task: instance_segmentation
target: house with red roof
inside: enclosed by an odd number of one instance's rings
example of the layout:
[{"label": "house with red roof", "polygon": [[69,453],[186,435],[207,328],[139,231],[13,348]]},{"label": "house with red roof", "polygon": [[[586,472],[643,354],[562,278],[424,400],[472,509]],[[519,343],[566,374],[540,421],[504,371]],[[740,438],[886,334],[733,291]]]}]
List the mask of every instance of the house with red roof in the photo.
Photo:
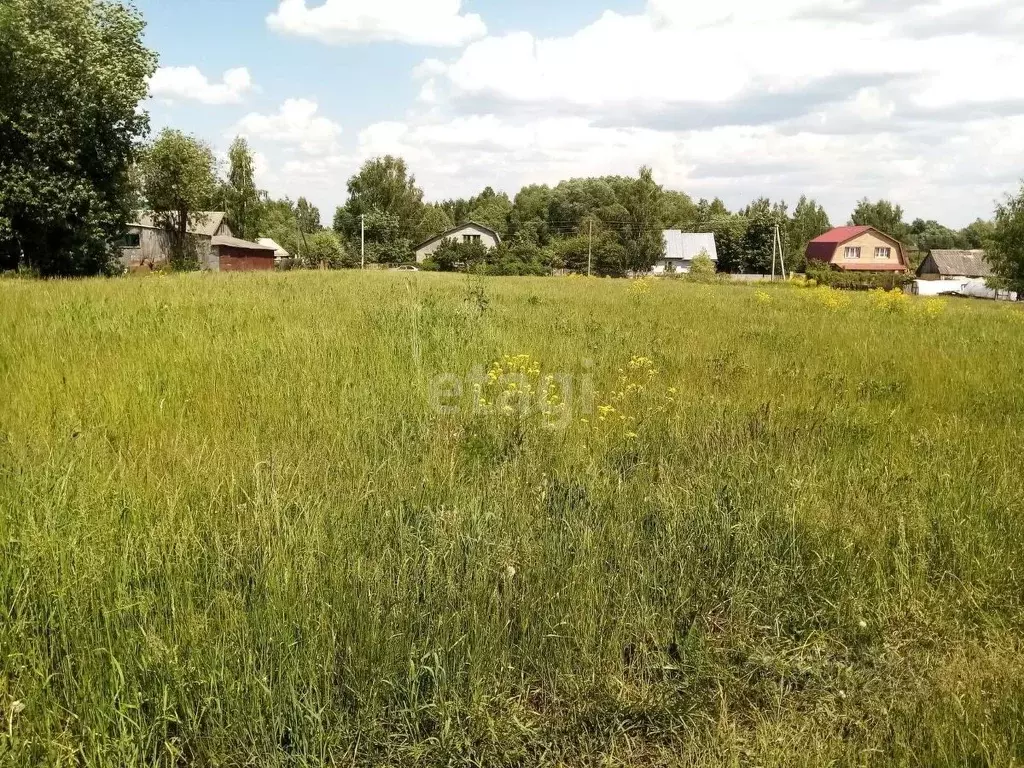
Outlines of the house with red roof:
[{"label": "house with red roof", "polygon": [[869,226],[848,226],[836,228],[809,242],[806,253],[808,264],[826,264],[843,271],[908,272],[908,263],[903,246],[898,240]]}]

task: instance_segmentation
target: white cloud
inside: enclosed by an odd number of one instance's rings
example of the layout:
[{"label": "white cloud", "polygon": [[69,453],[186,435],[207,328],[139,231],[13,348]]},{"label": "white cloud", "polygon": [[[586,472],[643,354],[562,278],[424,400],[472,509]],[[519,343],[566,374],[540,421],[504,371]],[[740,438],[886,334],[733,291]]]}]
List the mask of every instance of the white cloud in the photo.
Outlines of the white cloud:
[{"label": "white cloud", "polygon": [[[649,0],[644,12],[630,15],[608,11],[573,34],[545,39],[521,31],[478,39],[448,61],[428,58],[416,70],[423,114],[410,116],[405,135],[372,127],[361,135],[363,144],[401,147],[422,159],[420,178],[459,187],[482,182],[512,187],[523,181],[545,181],[588,173],[632,173],[641,162],[652,164],[664,183],[700,195],[721,195],[736,206],[762,194],[792,200],[805,191],[827,202],[836,221],[844,221],[858,196],[895,196],[914,216],[943,217],[954,225],[991,212],[991,201],[1013,181],[1024,146],[1024,80],[1006,75],[1024,69],[1024,34],[1024,15],[1016,0],[724,0],[709,4]],[[988,160],[998,146],[999,162]]]},{"label": "white cloud", "polygon": [[429,46],[460,46],[486,34],[486,27],[480,15],[461,13],[462,0],[326,0],[320,5],[309,5],[306,0],[281,0],[278,9],[267,17],[267,23],[275,31],[313,39],[326,43],[348,44],[372,42],[397,42]]},{"label": "white cloud", "polygon": [[196,66],[188,67],[161,67],[153,75],[150,80],[151,97],[174,101],[197,101],[204,104],[213,105],[237,104],[242,102],[245,95],[255,88],[248,68],[237,68],[226,71],[220,83],[212,82]]},{"label": "white cloud", "polygon": [[[871,4],[837,0],[830,4],[801,0],[764,3],[759,0],[721,0],[712,4],[682,4],[674,0],[651,0],[645,13],[631,16],[607,11],[598,20],[570,36],[544,39],[523,31],[473,42],[443,73],[456,96],[479,97],[511,103],[612,110],[638,106],[648,108],[677,104],[724,104],[752,94],[779,94],[807,89],[814,84],[834,84],[912,79],[920,82],[920,103],[930,105],[1024,97],[1024,81],[998,75],[1024,68],[1024,47],[1020,39],[991,37],[963,31],[922,38],[909,35],[904,27],[925,13],[932,20],[973,5],[980,0],[917,0],[880,18],[851,9]],[[424,71],[436,75],[440,68],[433,61]],[[999,4],[1008,7],[1014,0],[1003,0]]]},{"label": "white cloud", "polygon": [[276,114],[270,115],[251,113],[241,119],[232,131],[254,139],[276,143],[286,148],[313,155],[335,152],[342,130],[340,125],[328,118],[318,114],[319,108],[318,103],[305,99],[289,99],[283,103]]},{"label": "white cloud", "polygon": [[283,0],[270,22],[276,29],[332,42],[384,39],[437,44],[471,41],[463,50],[425,59],[411,74],[421,95],[404,116],[364,127],[343,144],[341,128],[306,99],[286,102],[275,115],[250,114],[236,126],[266,154],[266,183],[275,194],[306,195],[328,210],[345,200],[345,182],[366,158],[387,153],[403,155],[430,199],[474,194],[487,185],[514,193],[522,186],[588,175],[633,174],[641,164],[651,164],[660,183],[702,197],[721,196],[734,209],[763,194],[792,203],[803,193],[824,203],[835,223],[843,223],[859,197],[890,197],[907,208],[908,217],[935,218],[954,226],[991,213],[993,200],[1016,186],[1024,151],[1024,81],[1008,75],[1024,68],[1024,14],[1017,0],[721,0],[712,4],[650,0],[641,14],[606,12],[572,34],[544,39],[523,31],[486,37],[482,25],[469,34],[465,25],[440,29],[437,19],[467,20],[458,1],[360,2]]}]

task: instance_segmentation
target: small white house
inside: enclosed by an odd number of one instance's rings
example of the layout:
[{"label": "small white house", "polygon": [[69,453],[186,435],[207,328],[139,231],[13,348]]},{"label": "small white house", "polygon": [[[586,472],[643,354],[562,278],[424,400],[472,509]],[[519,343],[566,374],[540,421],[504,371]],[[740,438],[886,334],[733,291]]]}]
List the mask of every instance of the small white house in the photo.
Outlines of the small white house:
[{"label": "small white house", "polygon": [[500,236],[494,230],[479,224],[469,222],[432,237],[415,248],[416,259],[417,263],[421,263],[432,256],[444,241],[449,240],[468,243],[475,242],[480,243],[490,250],[500,245]]},{"label": "small white house", "polygon": [[664,257],[655,264],[652,273],[656,275],[677,274],[686,274],[690,272],[693,262],[699,255],[706,254],[716,265],[718,260],[717,248],[714,234],[708,233],[685,233],[679,230],[665,230],[663,234],[665,246]]}]

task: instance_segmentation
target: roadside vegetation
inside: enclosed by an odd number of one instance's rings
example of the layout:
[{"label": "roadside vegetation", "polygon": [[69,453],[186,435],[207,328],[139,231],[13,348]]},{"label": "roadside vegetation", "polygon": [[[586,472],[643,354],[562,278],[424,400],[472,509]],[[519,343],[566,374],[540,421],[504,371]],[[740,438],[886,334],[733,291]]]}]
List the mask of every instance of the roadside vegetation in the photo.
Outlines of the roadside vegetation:
[{"label": "roadside vegetation", "polygon": [[70,282],[0,281],[0,766],[646,765],[1012,765],[1024,759],[1024,519],[1023,316],[1019,306],[840,291],[806,284],[743,286],[686,282],[298,272]]}]

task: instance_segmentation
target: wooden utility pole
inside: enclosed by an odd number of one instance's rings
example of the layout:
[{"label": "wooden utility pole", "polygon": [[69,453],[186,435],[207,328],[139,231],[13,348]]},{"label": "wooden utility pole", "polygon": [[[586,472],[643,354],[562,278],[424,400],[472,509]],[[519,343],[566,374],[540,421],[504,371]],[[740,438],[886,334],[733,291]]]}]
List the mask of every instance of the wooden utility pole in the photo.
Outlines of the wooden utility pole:
[{"label": "wooden utility pole", "polygon": [[592,277],[592,259],[593,255],[592,251],[593,239],[593,219],[591,218],[589,222],[589,234],[588,257],[588,277]]},{"label": "wooden utility pole", "polygon": [[779,225],[776,223],[773,242],[772,279],[774,281],[776,277],[776,260],[780,261],[783,280],[787,279],[787,274],[785,264],[785,258],[783,242]]},{"label": "wooden utility pole", "polygon": [[365,256],[365,214],[361,214],[360,218],[361,222],[361,269],[365,270],[366,263]]}]

